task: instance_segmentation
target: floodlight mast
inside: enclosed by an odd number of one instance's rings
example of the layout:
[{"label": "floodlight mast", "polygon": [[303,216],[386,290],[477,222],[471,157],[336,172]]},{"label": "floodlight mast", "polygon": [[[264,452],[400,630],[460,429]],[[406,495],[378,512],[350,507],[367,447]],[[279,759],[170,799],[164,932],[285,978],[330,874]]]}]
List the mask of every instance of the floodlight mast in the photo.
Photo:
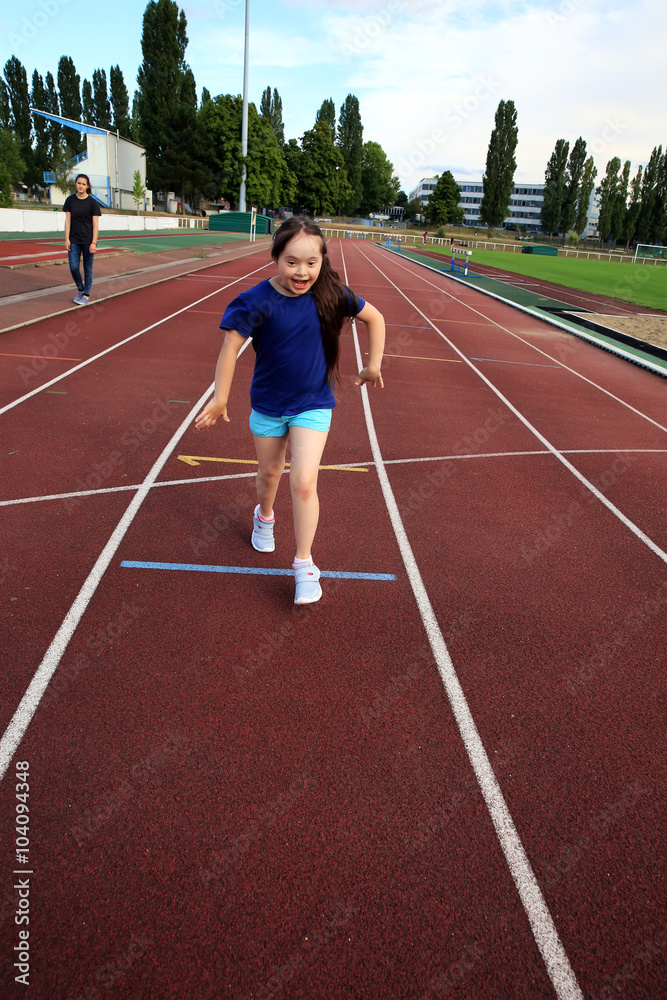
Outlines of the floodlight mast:
[{"label": "floodlight mast", "polygon": [[244,59],[244,77],[243,100],[242,125],[242,155],[244,159],[243,170],[239,198],[239,212],[246,212],[246,185],[247,171],[245,161],[247,155],[248,143],[248,66],[249,44],[249,0],[246,0],[245,7],[245,36]]}]

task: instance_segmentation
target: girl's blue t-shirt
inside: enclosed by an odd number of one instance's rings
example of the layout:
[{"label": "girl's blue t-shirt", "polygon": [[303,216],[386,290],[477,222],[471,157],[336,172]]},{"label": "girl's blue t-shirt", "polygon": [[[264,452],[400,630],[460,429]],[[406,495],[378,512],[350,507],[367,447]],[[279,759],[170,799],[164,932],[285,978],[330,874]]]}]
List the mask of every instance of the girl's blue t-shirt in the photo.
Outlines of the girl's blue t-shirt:
[{"label": "girl's blue t-shirt", "polygon": [[[300,296],[286,296],[277,291],[267,278],[250,290],[242,293],[226,307],[220,326],[224,330],[235,330],[244,337],[252,337],[256,358],[250,396],[252,408],[260,413],[273,417],[290,416],[309,410],[333,408],[336,404],[328,380],[320,323],[314,298],[310,292]],[[363,309],[365,302],[358,295],[356,308],[351,294],[347,300],[346,315],[353,316]]]}]

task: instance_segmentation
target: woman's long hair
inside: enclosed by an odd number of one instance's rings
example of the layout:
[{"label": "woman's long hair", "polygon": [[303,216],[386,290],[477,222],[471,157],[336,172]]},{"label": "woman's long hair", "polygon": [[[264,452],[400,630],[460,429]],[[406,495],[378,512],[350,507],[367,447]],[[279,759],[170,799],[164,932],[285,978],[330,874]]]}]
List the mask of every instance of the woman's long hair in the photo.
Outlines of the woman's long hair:
[{"label": "woman's long hair", "polygon": [[342,281],[337,273],[332,268],[325,240],[321,230],[315,223],[305,219],[292,217],[281,225],[274,235],[271,252],[272,259],[276,262],[291,240],[302,234],[319,240],[322,257],[322,266],[318,277],[312,288],[312,293],[320,321],[329,384],[333,387],[335,381],[340,381],[339,361],[340,353],[340,336],[344,325],[349,319],[347,302],[353,302],[355,313],[358,307],[357,297]]}]

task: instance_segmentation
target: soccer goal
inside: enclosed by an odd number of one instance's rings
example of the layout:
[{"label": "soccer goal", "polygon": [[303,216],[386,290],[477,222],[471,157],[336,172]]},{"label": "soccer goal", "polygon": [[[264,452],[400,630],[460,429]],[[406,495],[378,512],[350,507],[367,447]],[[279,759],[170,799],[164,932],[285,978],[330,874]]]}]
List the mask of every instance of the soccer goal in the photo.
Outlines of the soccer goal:
[{"label": "soccer goal", "polygon": [[667,259],[667,248],[661,245],[656,245],[638,244],[633,259],[633,263],[636,263],[638,258],[642,260],[652,260],[656,261],[660,259]]}]

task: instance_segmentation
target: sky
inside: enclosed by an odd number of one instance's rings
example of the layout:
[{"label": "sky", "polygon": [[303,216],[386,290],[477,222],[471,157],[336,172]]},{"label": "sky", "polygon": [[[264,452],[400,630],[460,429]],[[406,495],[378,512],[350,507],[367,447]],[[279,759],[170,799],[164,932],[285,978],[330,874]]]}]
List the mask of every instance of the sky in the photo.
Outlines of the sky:
[{"label": "sky", "polygon": [[[333,98],[337,114],[348,93],[358,97],[365,141],[379,142],[407,194],[424,178],[450,169],[457,179],[481,177],[499,100],[514,100],[519,133],[515,182],[541,181],[557,140],[584,138],[598,168],[598,183],[611,157],[632,161],[632,173],[647,161],[654,146],[667,144],[664,67],[667,44],[667,2],[663,0],[250,0],[249,99],[258,107],[265,87],[277,88],[282,100],[286,138],[299,138],[312,127],[323,100]],[[92,80],[93,69],[120,65],[132,101],[141,55],[144,0],[28,0],[18,5],[4,1],[0,13],[0,66],[14,54],[25,66],[30,84],[33,70],[56,73],[60,56],[70,55],[81,78]],[[199,96],[205,86],[211,94],[242,94],[245,27],[245,0],[195,0],[178,4],[188,20],[186,60],[193,71]]]}]

